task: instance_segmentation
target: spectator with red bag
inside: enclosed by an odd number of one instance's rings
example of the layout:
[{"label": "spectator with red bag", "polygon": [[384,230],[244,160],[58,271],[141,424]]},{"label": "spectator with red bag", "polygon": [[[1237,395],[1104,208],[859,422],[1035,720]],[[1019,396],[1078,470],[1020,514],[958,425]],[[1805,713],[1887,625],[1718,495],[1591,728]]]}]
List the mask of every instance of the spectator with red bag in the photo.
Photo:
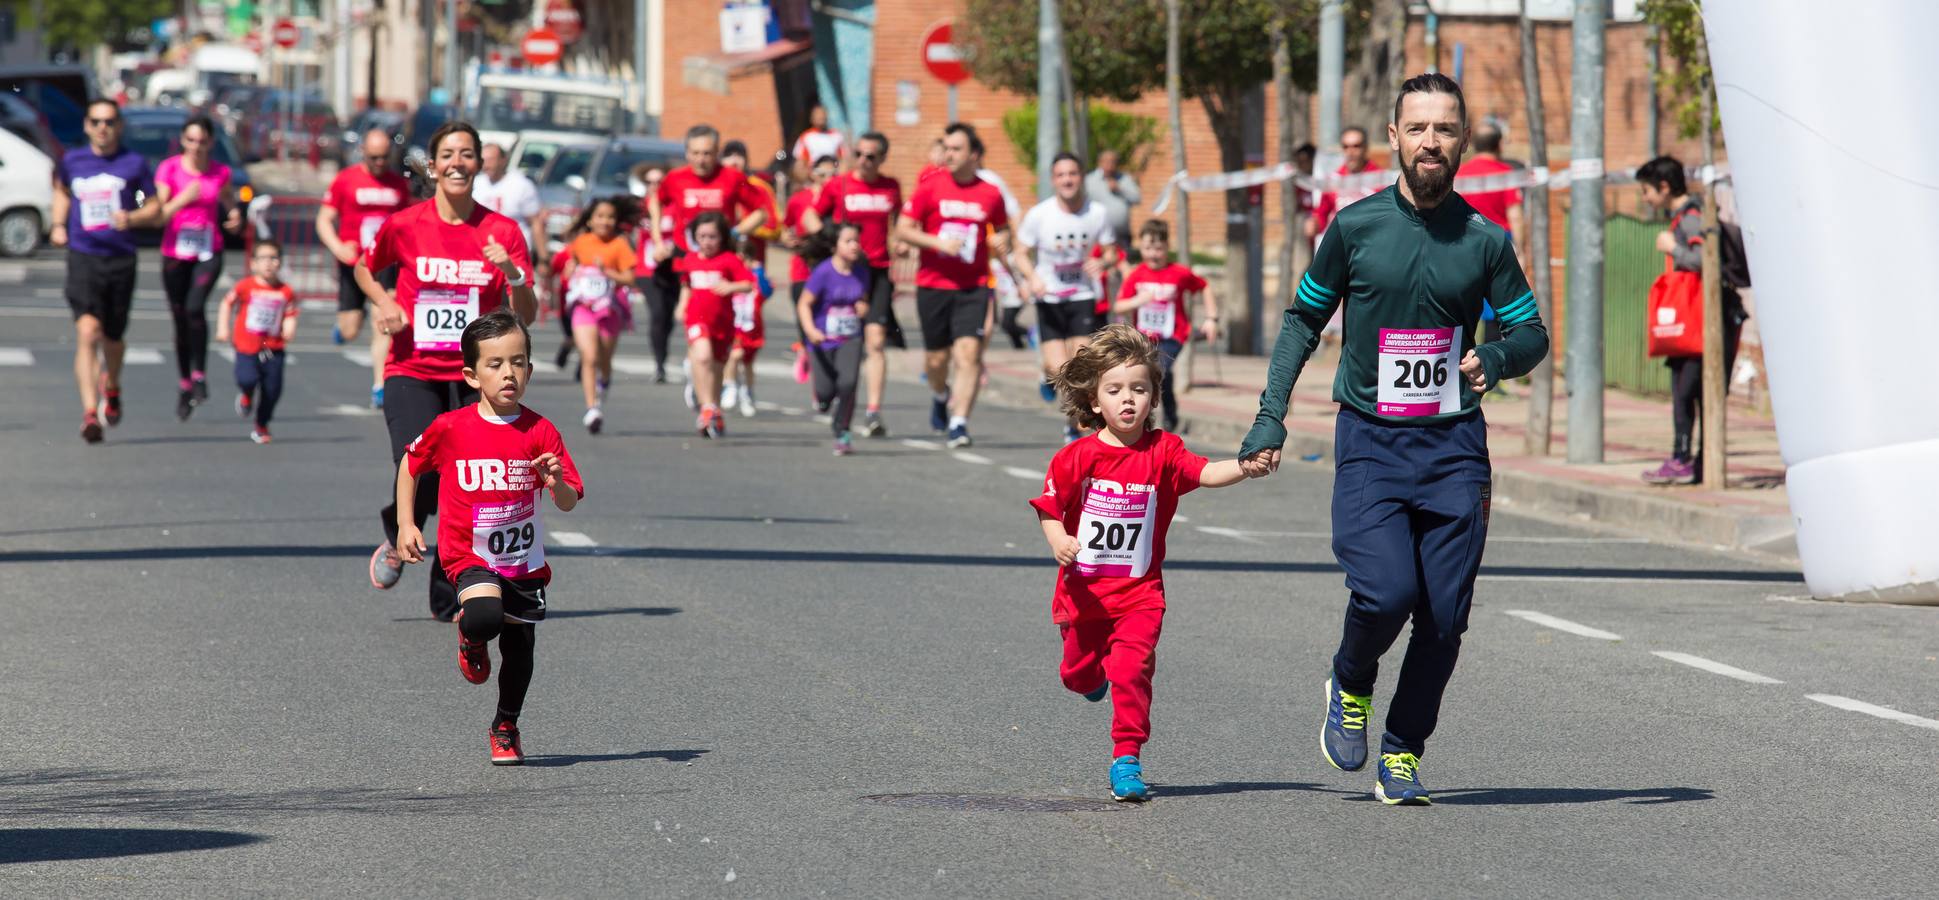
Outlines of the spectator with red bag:
[{"label": "spectator with red bag", "polygon": [[[1649,355],[1664,357],[1671,372],[1674,437],[1672,455],[1659,467],[1641,474],[1651,484],[1693,484],[1701,482],[1701,454],[1692,452],[1693,434],[1701,409],[1703,328],[1701,268],[1703,235],[1701,203],[1688,192],[1683,165],[1673,157],[1661,156],[1639,167],[1636,177],[1646,203],[1671,215],[1671,226],[1657,235],[1656,248],[1666,254],[1666,270],[1652,287],[1649,308]],[[1722,293],[1726,331],[1724,345],[1726,374],[1734,367],[1742,326],[1748,317],[1737,289],[1744,280],[1729,275],[1744,267],[1725,260]],[[1720,250],[1730,256],[1733,249],[1728,239]]]}]

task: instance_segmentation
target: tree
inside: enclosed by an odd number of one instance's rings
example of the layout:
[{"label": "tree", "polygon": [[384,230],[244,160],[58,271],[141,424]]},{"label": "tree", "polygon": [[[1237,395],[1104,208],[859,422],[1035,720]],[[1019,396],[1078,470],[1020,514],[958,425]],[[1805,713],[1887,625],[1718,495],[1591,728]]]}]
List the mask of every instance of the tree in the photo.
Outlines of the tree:
[{"label": "tree", "polygon": [[1703,131],[1706,112],[1710,115],[1712,130],[1722,126],[1715,116],[1716,107],[1699,0],[1643,0],[1638,6],[1646,21],[1657,27],[1663,55],[1675,62],[1675,66],[1659,68],[1653,75],[1660,95],[1673,99],[1670,108],[1682,138],[1698,137]]},{"label": "tree", "polygon": [[22,23],[42,30],[44,44],[51,48],[74,48],[84,50],[106,43],[119,44],[125,35],[135,31],[146,32],[155,20],[168,17],[177,11],[178,3],[173,0],[64,0],[56,4],[43,0],[0,0],[13,8]]},{"label": "tree", "polygon": [[[1273,78],[1272,42],[1266,39],[1277,20],[1297,23],[1286,31],[1293,83],[1311,91],[1317,66],[1316,30],[1305,23],[1317,21],[1318,0],[1193,0],[1189,16],[1182,21],[1180,75],[1182,91],[1200,99],[1220,149],[1219,170],[1232,171],[1244,168],[1243,96]],[[1073,87],[1078,95],[1129,101],[1162,86],[1165,73],[1165,16],[1149,0],[1061,0],[1066,47]],[[1028,96],[1036,93],[1036,0],[970,0],[961,38],[967,63],[979,81]],[[1243,286],[1244,224],[1227,227],[1228,280],[1237,273]],[[1250,347],[1252,322],[1236,321],[1228,333],[1232,348],[1242,351]],[[1246,193],[1226,191],[1227,214],[1242,217],[1246,212]],[[1235,302],[1231,309],[1242,316],[1248,305]]]}]

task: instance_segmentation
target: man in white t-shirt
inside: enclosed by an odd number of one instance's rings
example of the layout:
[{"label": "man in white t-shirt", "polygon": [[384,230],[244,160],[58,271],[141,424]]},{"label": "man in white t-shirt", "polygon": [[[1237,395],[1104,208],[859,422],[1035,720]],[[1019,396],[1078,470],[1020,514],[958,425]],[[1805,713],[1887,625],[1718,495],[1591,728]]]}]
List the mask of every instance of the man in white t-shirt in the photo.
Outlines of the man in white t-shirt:
[{"label": "man in white t-shirt", "polygon": [[809,110],[809,127],[800,134],[792,149],[792,155],[797,171],[797,177],[804,177],[815,161],[825,157],[834,158],[845,171],[848,166],[848,150],[844,133],[827,128],[828,116],[824,106],[816,104]]},{"label": "man in white t-shirt", "polygon": [[[1085,196],[1083,166],[1073,154],[1061,152],[1053,162],[1051,173],[1055,195],[1027,211],[1017,232],[1017,247],[1011,258],[1023,294],[1035,302],[1047,401],[1055,401],[1055,389],[1049,389],[1050,379],[1072,355],[1087,344],[1092,333],[1102,326],[1100,304],[1104,298],[1101,278],[1107,264],[1094,250],[1116,244],[1105,206]],[[1066,427],[1066,442],[1077,439],[1078,430],[1073,422]]]},{"label": "man in white t-shirt", "polygon": [[534,241],[545,236],[540,198],[535,185],[521,172],[510,170],[508,154],[504,148],[495,144],[487,144],[482,151],[482,173],[474,180],[473,198],[476,203],[515,220],[524,235],[531,258],[536,260],[544,256],[545,247]]}]

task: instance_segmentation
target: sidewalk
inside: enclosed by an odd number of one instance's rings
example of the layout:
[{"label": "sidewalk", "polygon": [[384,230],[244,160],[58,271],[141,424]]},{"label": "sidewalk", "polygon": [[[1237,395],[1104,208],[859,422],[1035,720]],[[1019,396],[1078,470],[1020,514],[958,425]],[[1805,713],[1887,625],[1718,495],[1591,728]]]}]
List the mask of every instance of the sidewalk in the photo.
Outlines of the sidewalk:
[{"label": "sidewalk", "polygon": [[[1669,456],[1672,426],[1669,399],[1641,397],[1610,389],[1605,391],[1605,463],[1585,466],[1566,462],[1566,397],[1557,379],[1550,454],[1538,457],[1525,452],[1528,385],[1512,384],[1484,400],[1494,475],[1494,504],[1520,512],[1592,523],[1652,537],[1796,559],[1795,524],[1789,509],[1773,418],[1739,401],[1729,405],[1729,485],[1722,490],[1706,485],[1665,487],[1645,484],[1638,476]],[[1178,398],[1185,432],[1197,443],[1235,450],[1254,420],[1267,366],[1264,358],[1213,356],[1200,343],[1191,385]],[[1306,367],[1295,389],[1287,420],[1287,455],[1312,462],[1330,461],[1337,406],[1330,398],[1338,352],[1322,349]],[[1037,388],[1041,376],[1036,350],[1010,350],[1007,338],[998,334],[986,356],[989,377],[982,399],[1014,406],[1044,406]],[[891,351],[892,379],[912,383],[922,366],[919,350]],[[919,341],[911,296],[897,297],[897,314],[912,342]]]}]

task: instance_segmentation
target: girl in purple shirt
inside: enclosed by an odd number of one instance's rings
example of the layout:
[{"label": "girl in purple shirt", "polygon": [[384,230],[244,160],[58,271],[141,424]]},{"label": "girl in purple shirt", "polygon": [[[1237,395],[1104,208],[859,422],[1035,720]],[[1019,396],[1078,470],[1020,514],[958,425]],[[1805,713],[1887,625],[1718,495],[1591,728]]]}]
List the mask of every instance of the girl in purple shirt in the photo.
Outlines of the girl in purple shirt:
[{"label": "girl in purple shirt", "polygon": [[872,274],[865,262],[858,225],[852,223],[830,224],[812,238],[803,256],[811,260],[818,256],[827,257],[814,267],[797,302],[797,313],[809,347],[816,406],[829,408],[835,440],[834,454],[842,457],[852,452],[852,436],[850,430],[863,351],[862,324],[868,314],[869,280]]},{"label": "girl in purple shirt", "polygon": [[194,407],[209,398],[205,374],[208,343],[207,303],[223,268],[223,228],[239,228],[241,212],[234,201],[230,167],[211,159],[215,138],[214,124],[206,117],[197,116],[185,123],[180,138],[182,153],[163,161],[156,170],[155,181],[165,223],[162,238],[163,282],[174,327],[174,344],[179,373],[177,417],[187,421]]}]

